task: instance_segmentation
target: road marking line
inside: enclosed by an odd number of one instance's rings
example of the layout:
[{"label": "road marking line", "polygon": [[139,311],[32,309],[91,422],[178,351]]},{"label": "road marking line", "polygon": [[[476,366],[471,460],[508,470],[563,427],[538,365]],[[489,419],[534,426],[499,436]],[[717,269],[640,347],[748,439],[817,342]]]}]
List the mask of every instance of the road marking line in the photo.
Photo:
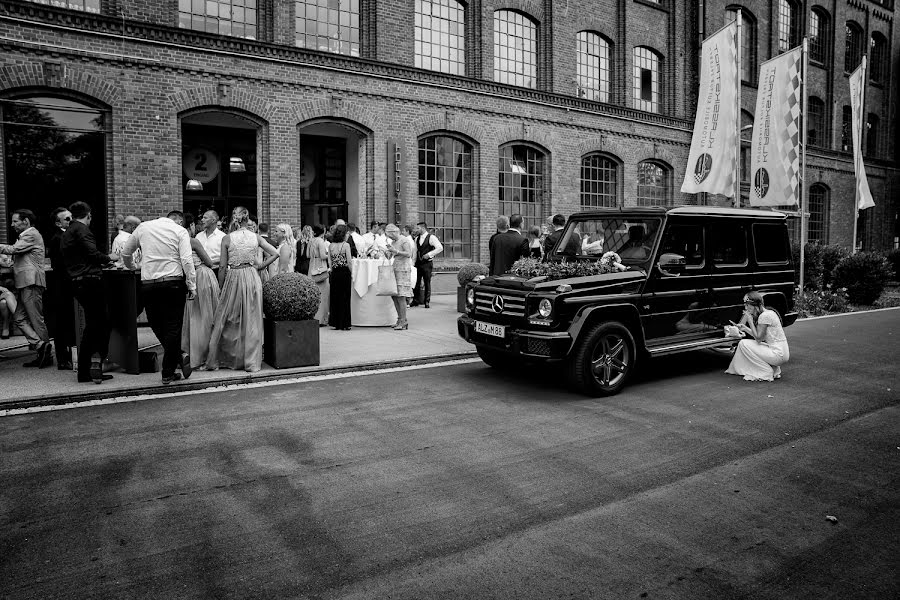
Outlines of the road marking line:
[{"label": "road marking line", "polygon": [[810,317],[805,317],[796,321],[795,324],[801,321],[805,321],[839,317],[888,311],[895,310],[900,310],[900,307],[884,307],[886,308],[873,309],[830,314]]},{"label": "road marking line", "polygon": [[40,406],[25,408],[0,410],[0,418],[8,416],[82,408],[165,398],[171,398],[248,389],[280,386],[346,378],[350,378],[399,372],[429,369],[477,363],[481,363],[481,358],[470,358],[416,365],[320,375],[312,375],[287,379],[281,379],[261,382],[217,385],[202,389],[181,391],[168,394],[146,394],[76,402],[59,405]]}]

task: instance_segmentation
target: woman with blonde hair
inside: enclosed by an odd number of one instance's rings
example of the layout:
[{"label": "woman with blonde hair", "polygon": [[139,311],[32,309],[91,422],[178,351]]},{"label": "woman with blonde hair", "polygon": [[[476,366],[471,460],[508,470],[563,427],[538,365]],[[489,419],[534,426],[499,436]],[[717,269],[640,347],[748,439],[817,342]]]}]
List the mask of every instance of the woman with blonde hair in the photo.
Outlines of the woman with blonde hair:
[{"label": "woman with blonde hair", "polygon": [[222,239],[219,275],[220,293],[209,346],[209,356],[206,362],[206,370],[216,370],[220,365],[237,370],[257,371],[261,368],[262,356],[262,284],[257,273],[257,252],[260,248],[268,256],[260,267],[265,268],[278,258],[278,251],[249,228],[249,213],[245,207],[234,208],[229,234]]},{"label": "woman with blonde hair", "polygon": [[270,230],[270,238],[279,253],[279,257],[277,261],[269,265],[269,272],[270,278],[278,274],[293,272],[295,267],[296,257],[296,243],[291,226],[286,223],[279,223]]},{"label": "woman with blonde hair", "polygon": [[189,353],[192,369],[205,365],[208,358],[211,332],[219,299],[220,288],[213,270],[215,266],[201,241],[197,239],[193,222],[186,213],[184,225],[191,237],[192,258],[196,274],[196,296],[194,300],[185,303],[182,331],[181,347]]},{"label": "woman with blonde hair", "polygon": [[391,298],[398,315],[398,319],[393,329],[398,330],[408,330],[407,311],[407,299],[413,297],[411,277],[411,258],[415,253],[412,238],[401,234],[400,228],[393,224],[385,226],[385,234],[391,242],[386,249],[386,255],[393,258],[393,269],[397,285],[397,291]]},{"label": "woman with blonde hair", "polygon": [[765,307],[763,297],[759,292],[752,291],[744,296],[744,312],[740,321],[735,325],[744,334],[749,335],[751,339],[744,339],[740,341],[726,373],[740,375],[747,381],[771,381],[781,377],[781,366],[790,360],[789,348],[778,313]]}]

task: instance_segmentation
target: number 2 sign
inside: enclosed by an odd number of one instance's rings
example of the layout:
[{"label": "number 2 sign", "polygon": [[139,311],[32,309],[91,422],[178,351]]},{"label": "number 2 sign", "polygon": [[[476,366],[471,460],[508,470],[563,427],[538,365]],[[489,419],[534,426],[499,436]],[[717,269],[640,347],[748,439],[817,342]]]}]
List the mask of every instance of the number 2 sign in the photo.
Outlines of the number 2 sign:
[{"label": "number 2 sign", "polygon": [[204,148],[192,148],[185,153],[183,157],[183,171],[185,176],[189,179],[193,179],[203,183],[207,183],[213,180],[219,174],[219,162],[217,156],[212,152]]}]

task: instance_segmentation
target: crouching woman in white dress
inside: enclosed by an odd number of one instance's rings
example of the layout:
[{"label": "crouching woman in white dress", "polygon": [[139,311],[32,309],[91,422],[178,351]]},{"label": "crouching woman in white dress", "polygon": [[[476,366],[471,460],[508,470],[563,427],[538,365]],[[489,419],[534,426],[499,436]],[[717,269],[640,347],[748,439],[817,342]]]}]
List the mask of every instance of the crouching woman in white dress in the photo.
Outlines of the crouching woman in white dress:
[{"label": "crouching woman in white dress", "polygon": [[740,330],[753,338],[741,340],[726,373],[740,375],[747,381],[770,381],[781,377],[781,365],[789,361],[790,355],[787,340],[779,316],[774,310],[768,309],[764,306],[762,294],[754,291],[748,293],[744,298],[744,315],[737,325]]}]

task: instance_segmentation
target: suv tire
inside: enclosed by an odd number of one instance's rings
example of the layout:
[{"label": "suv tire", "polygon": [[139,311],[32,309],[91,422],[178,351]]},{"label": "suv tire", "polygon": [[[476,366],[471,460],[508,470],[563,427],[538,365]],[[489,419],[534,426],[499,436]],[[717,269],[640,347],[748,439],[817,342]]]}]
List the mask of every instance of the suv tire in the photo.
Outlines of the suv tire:
[{"label": "suv tire", "polygon": [[592,396],[609,396],[618,393],[624,386],[634,370],[637,356],[634,339],[628,328],[620,322],[610,321],[597,324],[581,337],[574,348],[569,366],[568,379],[577,390]]},{"label": "suv tire", "polygon": [[516,358],[512,355],[506,353],[481,346],[476,346],[476,350],[479,356],[484,363],[493,368],[500,369],[509,369],[514,366]]}]

